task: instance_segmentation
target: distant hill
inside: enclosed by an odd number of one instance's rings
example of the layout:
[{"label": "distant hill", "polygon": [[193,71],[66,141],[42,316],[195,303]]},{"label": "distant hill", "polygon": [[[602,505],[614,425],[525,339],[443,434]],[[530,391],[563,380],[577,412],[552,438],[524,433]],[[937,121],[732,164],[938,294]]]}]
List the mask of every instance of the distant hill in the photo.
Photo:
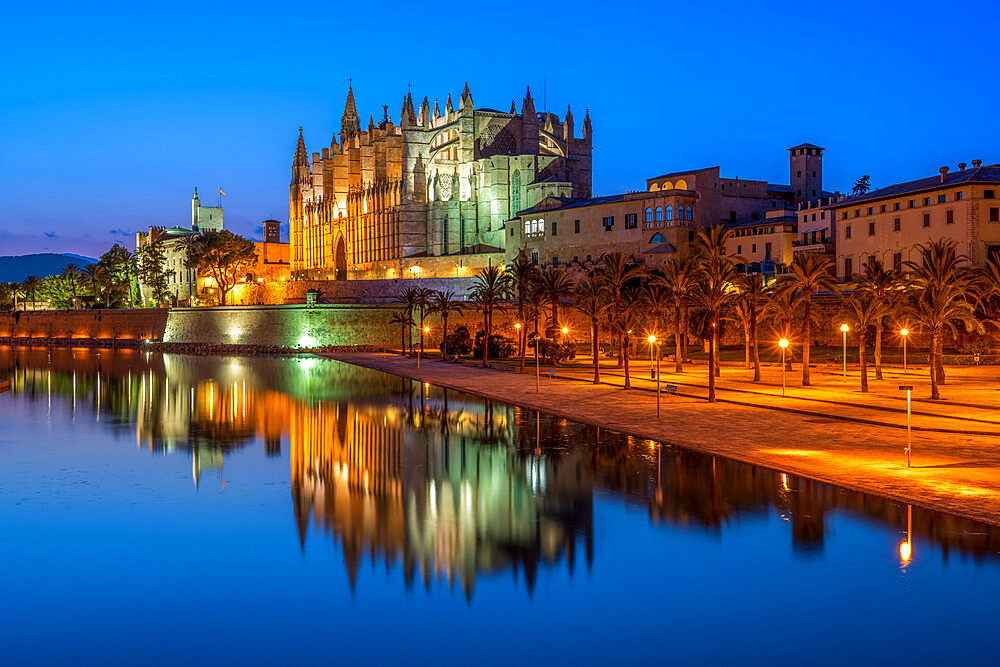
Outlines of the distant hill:
[{"label": "distant hill", "polygon": [[96,259],[69,253],[62,254],[48,253],[13,256],[0,256],[0,282],[23,282],[28,276],[33,275],[43,278],[47,276],[60,274],[63,268],[68,264],[73,263],[78,265],[82,268],[86,263],[95,263]]}]

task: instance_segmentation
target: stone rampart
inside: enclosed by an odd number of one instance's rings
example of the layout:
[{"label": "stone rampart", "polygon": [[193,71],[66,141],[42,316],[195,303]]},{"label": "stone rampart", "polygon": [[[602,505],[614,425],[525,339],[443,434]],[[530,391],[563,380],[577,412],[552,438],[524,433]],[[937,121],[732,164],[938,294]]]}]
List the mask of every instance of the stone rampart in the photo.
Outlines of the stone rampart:
[{"label": "stone rampart", "polygon": [[18,338],[85,339],[162,339],[167,320],[167,309],[100,309],[96,310],[73,310],[0,312],[0,337]]},{"label": "stone rampart", "polygon": [[368,304],[391,303],[408,288],[424,288],[433,290],[454,292],[457,298],[465,298],[473,288],[474,277],[459,277],[454,278],[410,278],[367,280],[303,280],[262,283],[249,285],[233,293],[237,303],[243,305],[266,304],[292,304],[305,303],[305,292],[312,289],[320,290],[323,300],[329,303]]}]

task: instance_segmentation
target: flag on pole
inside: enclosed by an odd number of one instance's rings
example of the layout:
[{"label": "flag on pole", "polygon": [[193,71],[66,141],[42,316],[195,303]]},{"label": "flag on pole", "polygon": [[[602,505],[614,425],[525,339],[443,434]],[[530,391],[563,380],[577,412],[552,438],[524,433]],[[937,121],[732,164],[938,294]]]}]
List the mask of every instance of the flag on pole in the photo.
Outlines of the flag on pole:
[{"label": "flag on pole", "polygon": [[220,195],[222,196],[226,196],[226,194],[220,187],[219,190]]}]

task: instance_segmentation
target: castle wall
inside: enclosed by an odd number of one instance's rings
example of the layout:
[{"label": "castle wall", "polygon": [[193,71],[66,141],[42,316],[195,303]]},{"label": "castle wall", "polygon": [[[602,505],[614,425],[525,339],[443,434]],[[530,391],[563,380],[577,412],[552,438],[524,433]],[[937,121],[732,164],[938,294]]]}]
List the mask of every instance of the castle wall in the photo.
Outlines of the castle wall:
[{"label": "castle wall", "polygon": [[0,312],[0,337],[32,338],[119,339],[162,339],[166,323],[168,309],[104,309],[97,310],[37,311]]}]

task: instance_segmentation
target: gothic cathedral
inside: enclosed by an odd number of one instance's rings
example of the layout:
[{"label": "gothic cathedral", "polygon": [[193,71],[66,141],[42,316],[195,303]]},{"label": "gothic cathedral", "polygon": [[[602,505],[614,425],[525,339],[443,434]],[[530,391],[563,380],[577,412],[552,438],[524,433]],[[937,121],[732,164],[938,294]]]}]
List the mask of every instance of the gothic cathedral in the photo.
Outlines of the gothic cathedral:
[{"label": "gothic cathedral", "polygon": [[579,137],[575,136],[573,115],[568,108],[564,119],[547,112],[536,112],[529,88],[519,112],[512,101],[509,113],[487,108],[475,109],[467,83],[455,110],[449,93],[443,114],[436,100],[431,108],[426,97],[416,111],[411,94],[405,95],[398,125],[393,124],[386,106],[378,125],[372,117],[363,132],[350,87],[338,137],[335,132],[329,147],[308,155],[301,128],[294,158],[290,190],[291,266],[293,278],[316,279],[468,276],[476,267],[504,262],[504,223],[518,211],[529,208],[546,197],[590,198],[592,181],[592,129],[588,111]]}]

